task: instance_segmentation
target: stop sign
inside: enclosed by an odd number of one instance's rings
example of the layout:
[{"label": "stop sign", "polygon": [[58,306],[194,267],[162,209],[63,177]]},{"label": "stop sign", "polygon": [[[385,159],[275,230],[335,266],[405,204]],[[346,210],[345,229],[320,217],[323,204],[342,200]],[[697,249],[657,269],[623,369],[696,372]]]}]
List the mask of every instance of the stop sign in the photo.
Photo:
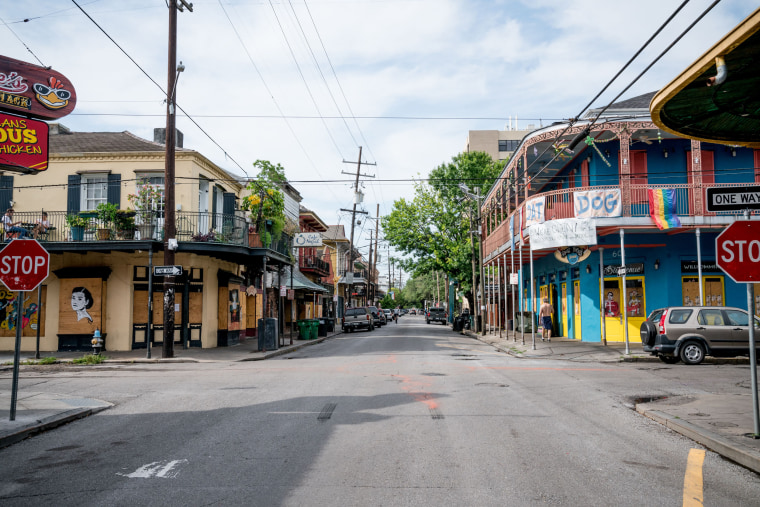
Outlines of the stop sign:
[{"label": "stop sign", "polygon": [[14,239],[0,251],[0,281],[11,291],[31,291],[38,287],[47,277],[49,273],[49,254],[35,239]]},{"label": "stop sign", "polygon": [[747,283],[760,282],[760,221],[736,221],[725,229],[716,239],[716,264],[737,283]]}]

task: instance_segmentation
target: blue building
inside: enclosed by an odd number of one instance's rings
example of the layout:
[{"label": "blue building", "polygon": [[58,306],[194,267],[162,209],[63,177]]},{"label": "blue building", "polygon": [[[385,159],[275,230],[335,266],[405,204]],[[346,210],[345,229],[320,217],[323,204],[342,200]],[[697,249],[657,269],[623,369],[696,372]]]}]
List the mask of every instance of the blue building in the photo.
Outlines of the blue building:
[{"label": "blue building", "polygon": [[[715,237],[742,213],[708,211],[706,188],[738,188],[760,184],[760,149],[688,139],[660,128],[651,120],[649,107],[654,92],[619,102],[604,110],[590,110],[584,119],[571,123],[559,122],[526,135],[494,185],[482,200],[483,255],[486,277],[483,301],[489,326],[504,326],[517,312],[535,310],[545,296],[556,310],[554,335],[587,341],[623,341],[629,339],[638,341],[640,324],[652,310],[668,305],[711,305],[746,306],[746,286],[734,282],[717,267],[715,260]],[[519,273],[518,285],[512,285],[506,273]],[[756,298],[756,311],[760,314],[760,298]]]}]

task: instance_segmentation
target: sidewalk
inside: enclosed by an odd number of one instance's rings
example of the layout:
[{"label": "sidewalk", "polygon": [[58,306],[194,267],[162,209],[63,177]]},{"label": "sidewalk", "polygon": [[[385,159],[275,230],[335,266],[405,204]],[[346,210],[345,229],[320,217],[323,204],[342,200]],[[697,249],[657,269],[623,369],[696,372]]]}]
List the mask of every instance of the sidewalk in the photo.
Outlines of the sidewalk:
[{"label": "sidewalk", "polygon": [[[734,395],[717,395],[709,394],[637,401],[635,408],[637,412],[703,445],[709,449],[755,472],[760,474],[760,439],[753,438],[754,426],[752,395],[743,393]],[[562,338],[553,338],[551,342],[541,342],[540,334],[536,334],[536,347],[534,351],[531,334],[526,333],[524,346],[521,333],[517,333],[516,340],[513,332],[503,332],[500,339],[498,332],[477,336],[470,330],[463,333],[518,358],[533,359],[553,359],[577,362],[614,363],[623,362],[654,362],[666,365],[643,351],[638,335],[629,340],[629,354],[625,355],[625,343],[610,342],[605,346],[598,342],[584,342]],[[749,358],[708,358],[704,364],[749,364]],[[679,363],[668,367],[679,368],[690,368]]]},{"label": "sidewalk", "polygon": [[[8,446],[38,433],[109,408],[113,405],[102,400],[83,398],[74,398],[70,396],[36,392],[19,389],[17,395],[16,416],[14,421],[10,421],[11,392],[10,388],[0,392],[0,448]],[[286,344],[278,349],[258,352],[258,339],[251,338],[236,346],[207,349],[196,348],[184,349],[175,345],[174,358],[162,359],[162,347],[152,347],[152,358],[148,359],[146,350],[103,352],[106,364],[209,362],[252,361],[263,360],[292,352],[306,346],[318,344],[333,336],[341,334],[340,330],[313,340],[302,340],[294,338],[291,346],[289,335],[282,338],[281,342]],[[7,377],[9,388],[11,383],[12,367],[13,351],[0,351],[0,373]],[[81,352],[43,352],[40,357],[54,357],[63,363],[81,357],[88,353]],[[34,352],[23,351],[20,356],[21,362],[34,360]],[[25,365],[21,364],[19,377],[23,378]]]}]

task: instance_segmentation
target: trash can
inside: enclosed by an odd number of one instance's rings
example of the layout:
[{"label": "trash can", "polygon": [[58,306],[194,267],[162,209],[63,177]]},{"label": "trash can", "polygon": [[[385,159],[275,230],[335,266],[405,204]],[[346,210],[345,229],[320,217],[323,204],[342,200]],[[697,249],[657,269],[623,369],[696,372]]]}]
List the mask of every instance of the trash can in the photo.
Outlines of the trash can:
[{"label": "trash can", "polygon": [[327,323],[325,319],[318,319],[318,331],[317,335],[320,337],[326,337],[327,335]]},{"label": "trash can", "polygon": [[318,333],[319,319],[311,319],[309,320],[310,328],[309,339],[316,339],[318,335]]},{"label": "trash can", "polygon": [[307,320],[297,320],[297,324],[299,332],[299,337],[304,340],[309,339],[310,326]]},{"label": "trash can", "polygon": [[452,330],[456,332],[461,331],[463,328],[463,317],[459,316],[458,316],[454,318],[452,326]]},{"label": "trash can", "polygon": [[278,339],[278,327],[276,318],[263,318],[258,320],[258,351],[274,350],[278,349],[279,340]]},{"label": "trash can", "polygon": [[334,332],[335,324],[335,319],[333,318],[325,318],[327,328],[327,332]]}]

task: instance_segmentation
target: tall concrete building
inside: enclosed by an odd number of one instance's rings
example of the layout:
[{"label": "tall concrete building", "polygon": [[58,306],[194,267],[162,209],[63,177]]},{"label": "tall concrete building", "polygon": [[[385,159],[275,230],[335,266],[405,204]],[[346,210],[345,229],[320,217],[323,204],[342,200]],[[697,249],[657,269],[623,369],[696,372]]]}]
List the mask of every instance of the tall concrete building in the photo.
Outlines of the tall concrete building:
[{"label": "tall concrete building", "polygon": [[521,141],[526,135],[535,130],[535,125],[528,125],[526,129],[510,129],[502,131],[496,130],[469,130],[465,148],[465,152],[473,152],[480,151],[489,154],[493,160],[509,160]]}]

